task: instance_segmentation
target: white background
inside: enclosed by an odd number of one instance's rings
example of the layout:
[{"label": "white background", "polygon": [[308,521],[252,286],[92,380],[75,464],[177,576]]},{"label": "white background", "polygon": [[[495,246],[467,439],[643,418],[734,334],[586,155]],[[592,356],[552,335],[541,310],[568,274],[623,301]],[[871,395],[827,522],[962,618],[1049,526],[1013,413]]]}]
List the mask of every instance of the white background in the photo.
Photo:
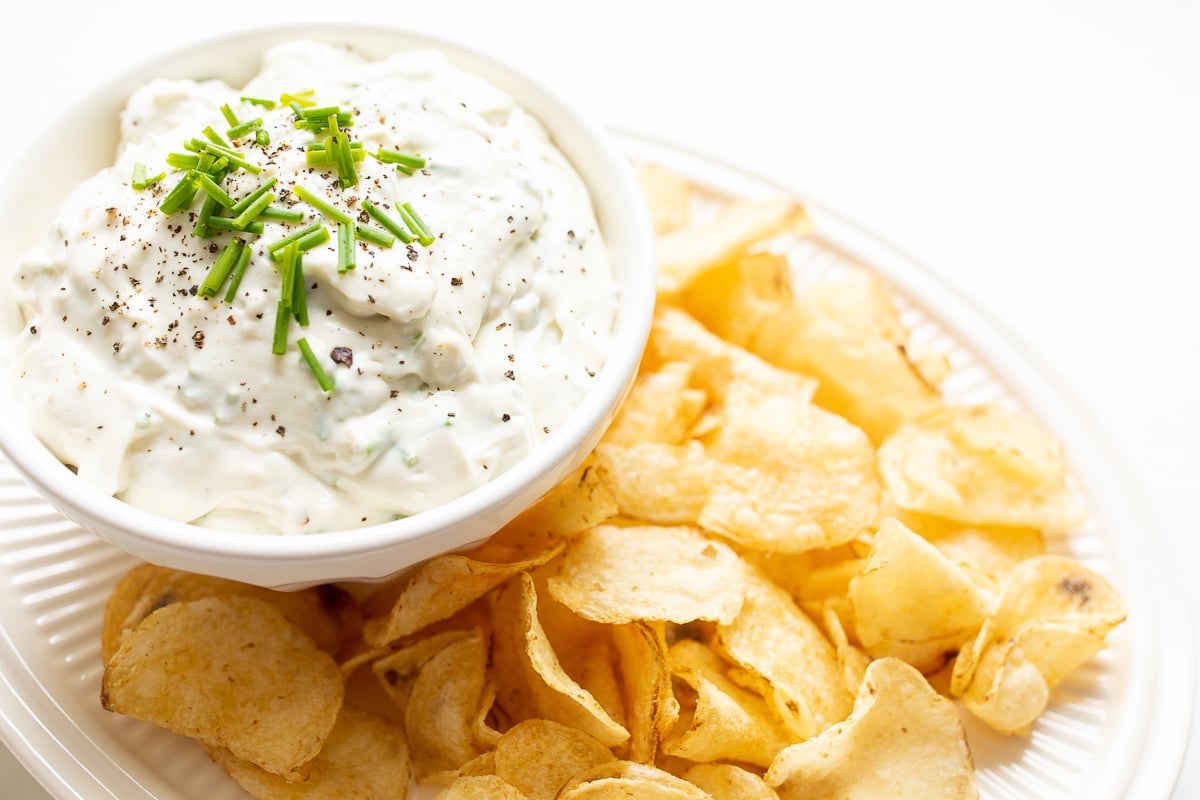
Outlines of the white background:
[{"label": "white background", "polygon": [[[1169,557],[1148,542],[1146,559],[1182,565],[1195,609],[1200,545],[1193,507],[1200,494],[1200,314],[1200,5],[1162,0],[1117,3],[1020,0],[991,4],[952,2],[665,2],[618,0],[583,4],[545,1],[380,3],[287,1],[229,3],[21,3],[21,17],[7,17],[0,56],[6,113],[0,116],[0,161],[11,157],[60,106],[125,68],[181,44],[244,27],[313,20],[368,21],[427,30],[480,47],[519,66],[606,124],[707,152],[801,188],[809,197],[852,218],[924,263],[991,315],[1066,385],[1127,461],[1158,513],[1146,526],[1164,530],[1175,552]],[[43,800],[44,794],[0,747],[0,795]],[[1194,740],[1175,798],[1200,798],[1200,748]]]}]

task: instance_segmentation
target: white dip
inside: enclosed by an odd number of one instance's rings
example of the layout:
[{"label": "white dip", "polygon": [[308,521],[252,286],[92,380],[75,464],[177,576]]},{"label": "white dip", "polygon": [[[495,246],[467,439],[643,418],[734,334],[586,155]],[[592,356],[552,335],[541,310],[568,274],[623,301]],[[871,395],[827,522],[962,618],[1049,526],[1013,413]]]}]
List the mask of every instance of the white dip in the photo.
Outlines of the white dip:
[{"label": "white dip", "polygon": [[[545,440],[579,404],[605,360],[618,295],[586,189],[538,123],[498,89],[451,66],[434,52],[409,53],[371,64],[342,49],[301,41],[269,50],[261,73],[240,91],[217,82],[155,81],[133,95],[122,115],[122,139],[115,164],[81,184],[65,202],[49,236],[22,260],[16,283],[26,328],[15,343],[14,379],[37,436],[87,482],[146,510],[180,521],[233,529],[298,533],[360,527],[431,509],[493,479]],[[186,172],[174,171],[143,192],[131,187],[135,162],[156,174],[208,125],[225,138],[224,102],[240,121],[261,117],[271,144],[259,147],[251,134],[236,145],[262,172],[232,171],[220,186],[237,200],[275,176],[276,207],[305,212],[302,223],[266,221],[263,235],[246,237],[253,255],[232,304],[195,293],[233,233],[193,234],[204,193],[186,210],[167,216],[158,207]],[[353,111],[353,126],[343,131],[371,154],[381,148],[425,157],[428,165],[409,176],[371,157],[357,163],[358,184],[343,190],[332,167],[307,167],[304,145],[326,135],[296,128],[291,107],[268,109],[239,101],[241,97],[270,98],[311,89],[314,103]],[[399,221],[398,204],[410,201],[437,239],[430,245],[396,243],[389,249],[358,240],[355,269],[338,274],[337,225],[294,196],[297,183],[370,225],[360,203],[366,197]],[[323,222],[333,237],[302,255],[310,325],[290,323],[286,355],[271,353],[281,275],[266,246],[312,222]],[[324,393],[296,348],[304,336],[336,387]]]}]

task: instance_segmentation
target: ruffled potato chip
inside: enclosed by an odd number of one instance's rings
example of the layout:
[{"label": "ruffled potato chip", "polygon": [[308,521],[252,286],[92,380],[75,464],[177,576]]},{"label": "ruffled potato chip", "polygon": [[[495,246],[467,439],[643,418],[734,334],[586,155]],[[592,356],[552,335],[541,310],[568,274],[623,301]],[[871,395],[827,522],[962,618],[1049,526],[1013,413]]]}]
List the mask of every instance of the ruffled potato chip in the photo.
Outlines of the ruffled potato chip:
[{"label": "ruffled potato chip", "polygon": [[561,788],[573,777],[589,769],[616,759],[608,748],[584,732],[552,721],[535,719],[519,723],[504,734],[496,745],[495,758],[495,773],[532,800],[554,800]]},{"label": "ruffled potato chip", "polygon": [[1125,618],[1125,607],[1119,595],[1104,578],[1067,557],[1047,555],[1026,561],[1012,572],[995,613],[988,618],[975,640],[963,648],[955,662],[950,689],[974,715],[1003,733],[1027,734],[1049,701],[1051,691],[1070,673],[1102,649],[1106,635]]},{"label": "ruffled potato chip", "polygon": [[457,778],[447,788],[437,795],[436,800],[530,800],[519,790],[496,775],[485,775],[483,776],[465,776]]},{"label": "ruffled potato chip", "polygon": [[698,441],[682,445],[647,442],[624,446],[602,443],[595,450],[596,463],[622,514],[632,518],[664,525],[694,524],[699,518],[709,495],[711,481],[717,466]]},{"label": "ruffled potato chip", "polygon": [[692,186],[686,178],[678,173],[656,164],[636,164],[636,173],[647,201],[656,234],[661,235],[684,226],[688,220],[692,194]]},{"label": "ruffled potato chip", "polygon": [[105,709],[123,713],[199,740],[208,747],[228,749],[233,756],[271,773],[293,779],[300,778],[333,731],[343,699],[343,683],[336,662],[270,604],[250,597],[222,596],[169,604],[150,614],[130,632],[109,661],[102,680],[101,701]]},{"label": "ruffled potato chip", "polygon": [[770,700],[777,714],[799,739],[807,739],[845,717],[853,703],[835,649],[815,623],[797,606],[788,593],[748,566],[746,601],[739,615],[730,624],[717,624],[714,645],[729,661],[745,670],[746,679],[737,682],[748,683]]},{"label": "ruffled potato chip", "polygon": [[310,763],[306,780],[290,782],[233,756],[225,749],[210,750],[210,755],[246,792],[258,800],[341,800],[352,797],[358,800],[395,800],[406,797],[411,778],[406,741],[400,727],[383,718],[344,704],[334,729],[321,751]]},{"label": "ruffled potato chip", "polygon": [[416,632],[435,622],[449,618],[513,576],[546,563],[561,553],[564,545],[558,541],[530,559],[509,563],[492,563],[476,560],[462,554],[450,554],[436,557],[419,566],[407,581],[388,614],[380,618],[368,620],[363,629],[364,639],[373,646],[381,646]]},{"label": "ruffled potato chip", "polygon": [[415,772],[419,780],[437,772],[457,769],[483,752],[474,738],[474,722],[484,701],[486,691],[488,654],[485,640],[477,630],[466,637],[448,644],[423,664],[412,684],[404,714],[405,728]]},{"label": "ruffled potato chip", "polygon": [[644,367],[616,417],[603,438],[603,442],[623,446],[628,446],[646,442],[669,444],[680,444],[686,441],[689,431],[700,417],[708,400],[703,390],[689,388],[694,370],[693,365],[680,360],[665,363],[656,371],[646,371]]},{"label": "ruffled potato chip", "polygon": [[709,794],[713,800],[779,800],[778,795],[756,774],[730,764],[697,764],[682,770],[681,777],[696,785]]},{"label": "ruffled potato chip", "polygon": [[786,395],[766,394],[740,383],[728,389],[723,426],[706,443],[708,456],[721,463],[699,518],[699,524],[748,548],[781,552],[801,552],[845,543],[877,524],[879,496],[872,445],[860,429],[817,407]]},{"label": "ruffled potato chip", "polygon": [[422,667],[432,658],[452,643],[473,635],[472,631],[459,629],[432,634],[405,647],[376,657],[371,661],[371,667],[380,684],[391,698],[402,719],[412,691],[412,687]]},{"label": "ruffled potato chip", "polygon": [[884,485],[901,508],[971,524],[1019,526],[1065,530],[1082,524],[1087,514],[1080,499],[1065,484],[1065,460],[1060,444],[1023,416],[995,405],[945,407],[904,424],[878,448],[878,469]]},{"label": "ruffled potato chip", "polygon": [[552,596],[584,618],[607,623],[625,623],[640,620],[687,622],[698,619],[732,621],[742,605],[742,574],[736,554],[726,545],[692,528],[648,526],[622,527],[607,525],[588,530],[574,541],[562,559],[557,573],[546,582]]},{"label": "ruffled potato chip", "polygon": [[558,800],[638,800],[712,800],[705,792],[695,785],[656,767],[628,761],[615,761],[594,768],[573,778],[558,796]]},{"label": "ruffled potato chip", "polygon": [[971,574],[942,554],[937,548],[893,518],[885,518],[875,536],[874,545],[861,571],[850,582],[848,596],[854,608],[858,641],[872,657],[896,656],[925,673],[939,670],[959,647],[976,633],[992,609],[994,598],[973,579]]},{"label": "ruffled potato chip", "polygon": [[882,658],[871,663],[850,716],[813,739],[783,749],[769,769],[764,780],[778,791],[781,800],[872,800],[885,797],[909,800],[970,800],[978,797],[970,751],[954,704],[936,693],[916,670],[896,658]]},{"label": "ruffled potato chip", "polygon": [[612,635],[619,661],[619,671],[623,686],[627,725],[630,735],[626,756],[631,760],[646,763],[654,763],[659,744],[672,728],[679,715],[679,705],[672,690],[664,625],[641,622],[613,627]]},{"label": "ruffled potato chip", "polygon": [[559,484],[536,503],[504,527],[488,541],[485,548],[510,547],[526,559],[547,550],[560,540],[604,522],[618,513],[619,509],[610,491],[598,472],[589,462]]},{"label": "ruffled potato chip", "polygon": [[885,512],[890,516],[895,516],[907,527],[927,540],[953,561],[969,565],[999,580],[1003,579],[1019,564],[1033,557],[1043,555],[1046,550],[1043,534],[1039,528],[986,525],[970,525],[920,513],[896,509],[895,513]]},{"label": "ruffled potato chip", "polygon": [[761,696],[736,685],[727,677],[725,663],[706,646],[693,640],[681,640],[672,646],[670,653],[672,673],[677,683],[685,685],[687,698],[676,727],[663,743],[664,753],[697,762],[731,760],[767,767],[782,748],[795,740]]}]

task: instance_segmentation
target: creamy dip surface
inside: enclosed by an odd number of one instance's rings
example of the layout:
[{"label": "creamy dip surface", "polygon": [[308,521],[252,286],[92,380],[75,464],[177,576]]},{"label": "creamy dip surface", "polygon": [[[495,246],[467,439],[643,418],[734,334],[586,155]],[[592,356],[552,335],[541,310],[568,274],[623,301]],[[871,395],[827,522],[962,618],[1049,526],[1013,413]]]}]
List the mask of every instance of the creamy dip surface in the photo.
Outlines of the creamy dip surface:
[{"label": "creamy dip surface", "polygon": [[[428,510],[492,480],[540,444],[579,404],[604,363],[618,301],[611,270],[586,189],[537,121],[484,80],[456,69],[430,50],[369,63],[345,49],[297,41],[266,52],[261,73],[240,90],[218,82],[156,80],[132,95],[123,114],[117,162],[80,185],[62,207],[50,234],[23,259],[15,281],[25,327],[10,350],[10,370],[36,435],[87,482],[141,508],[174,520],[215,527],[291,534],[360,527]],[[207,126],[225,136],[224,103],[242,120],[260,118],[271,143],[237,140],[238,150],[262,172],[232,171],[221,187],[238,200],[274,176],[278,207],[305,213],[304,222],[265,221],[262,235],[240,235],[252,247],[249,264],[232,303],[196,291],[234,233],[194,234],[203,193],[184,211],[165,215],[158,206],[186,172],[175,171],[142,192],[131,186],[136,162],[155,174]],[[269,110],[240,100],[306,91],[315,103],[353,112],[349,137],[373,154],[380,148],[422,156],[427,164],[410,175],[368,156],[357,164],[358,184],[342,189],[332,167],[306,165],[305,145],[322,137],[296,126],[288,105]],[[365,197],[397,219],[398,204],[411,202],[436,239],[384,247],[358,240],[354,269],[339,274],[336,224],[296,197],[297,184],[374,228],[361,203]],[[271,353],[282,277],[266,246],[315,221],[334,234],[302,257],[310,325],[290,324],[287,352]],[[335,387],[325,393],[295,346],[305,337]]]}]

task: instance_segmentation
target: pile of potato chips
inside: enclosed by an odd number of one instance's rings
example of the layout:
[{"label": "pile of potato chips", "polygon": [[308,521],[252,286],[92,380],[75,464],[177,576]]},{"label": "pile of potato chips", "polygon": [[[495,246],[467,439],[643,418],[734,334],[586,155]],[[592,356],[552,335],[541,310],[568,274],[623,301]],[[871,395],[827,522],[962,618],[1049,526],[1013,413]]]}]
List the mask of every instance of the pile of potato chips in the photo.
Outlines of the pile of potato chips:
[{"label": "pile of potato chips", "polygon": [[998,732],[1028,733],[1059,681],[1102,648],[1106,634],[1124,619],[1123,602],[1103,578],[1067,557],[1045,554],[1044,539],[1082,524],[1085,508],[1068,487],[1061,447],[1029,420],[1005,407],[946,405],[937,389],[949,366],[938,355],[915,356],[886,289],[867,271],[849,267],[809,280],[792,275],[786,243],[809,233],[804,209],[787,198],[716,203],[673,172],[646,166],[641,172],[659,233],[659,308],[638,381],[609,432],[582,469],[487,542],[468,552],[437,557],[367,597],[329,586],[284,594],[146,565],[132,570],[113,591],[104,619],[102,704],[198,740],[254,798],[404,798],[411,780],[443,786],[441,798],[723,800],[977,797],[972,761],[955,701]]}]

